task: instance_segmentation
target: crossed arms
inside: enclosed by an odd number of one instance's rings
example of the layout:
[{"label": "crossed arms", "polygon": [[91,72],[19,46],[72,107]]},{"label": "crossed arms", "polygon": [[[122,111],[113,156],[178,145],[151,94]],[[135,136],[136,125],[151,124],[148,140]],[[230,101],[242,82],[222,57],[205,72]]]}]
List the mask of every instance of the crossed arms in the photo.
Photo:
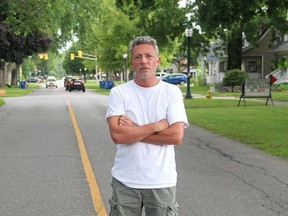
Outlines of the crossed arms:
[{"label": "crossed arms", "polygon": [[115,144],[132,144],[140,141],[142,142],[159,145],[170,145],[168,144],[181,145],[184,134],[184,123],[182,122],[173,123],[172,125],[169,125],[167,120],[165,119],[159,121],[144,125],[140,126],[135,125],[129,117],[125,115],[120,116],[113,116],[108,119],[108,121],[111,137]]}]

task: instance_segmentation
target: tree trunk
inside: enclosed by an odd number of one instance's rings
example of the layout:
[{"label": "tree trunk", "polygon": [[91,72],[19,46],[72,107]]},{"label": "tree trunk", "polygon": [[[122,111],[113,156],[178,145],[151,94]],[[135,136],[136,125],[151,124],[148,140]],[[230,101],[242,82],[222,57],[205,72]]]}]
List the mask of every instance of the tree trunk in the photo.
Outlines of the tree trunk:
[{"label": "tree trunk", "polygon": [[237,32],[233,32],[232,37],[229,41],[228,44],[227,48],[228,56],[228,70],[236,69],[240,69],[241,71],[242,59],[242,31],[240,30]]},{"label": "tree trunk", "polygon": [[15,63],[8,63],[10,64],[14,64],[12,65],[8,65],[10,66],[9,68],[9,72],[13,73],[12,74],[11,79],[11,85],[15,86],[16,88],[17,86],[18,78],[18,74],[20,65],[15,65]]},{"label": "tree trunk", "polygon": [[5,65],[4,61],[0,60],[0,87],[6,86],[5,85],[4,79],[5,71]]},{"label": "tree trunk", "polygon": [[[5,83],[4,84],[8,83],[7,82],[12,85],[14,85],[13,82],[13,71],[15,70],[16,66],[16,64],[11,62],[5,62],[4,81]],[[15,85],[15,86],[17,85],[17,81]]]},{"label": "tree trunk", "polygon": [[0,69],[0,87],[3,87],[4,85],[4,71],[2,67]]}]

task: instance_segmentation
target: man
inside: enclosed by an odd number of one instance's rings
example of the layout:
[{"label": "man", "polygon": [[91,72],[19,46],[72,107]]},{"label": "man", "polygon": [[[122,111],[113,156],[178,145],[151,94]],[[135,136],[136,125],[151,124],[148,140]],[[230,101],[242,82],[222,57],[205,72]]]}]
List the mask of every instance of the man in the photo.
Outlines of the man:
[{"label": "man", "polygon": [[158,47],[156,41],[152,38],[148,36],[141,36],[130,42],[129,46],[131,58],[131,65],[135,73],[135,79],[112,89],[109,97],[109,101],[106,118],[108,122],[111,136],[117,148],[114,164],[112,171],[112,185],[113,193],[110,202],[110,215],[125,216],[141,216],[143,206],[147,216],[156,216],[177,215],[176,188],[177,176],[175,160],[174,145],[181,145],[184,134],[184,128],[188,126],[187,118],[183,101],[182,93],[178,87],[164,82],[156,78],[156,70],[160,63],[160,59],[158,56]]}]

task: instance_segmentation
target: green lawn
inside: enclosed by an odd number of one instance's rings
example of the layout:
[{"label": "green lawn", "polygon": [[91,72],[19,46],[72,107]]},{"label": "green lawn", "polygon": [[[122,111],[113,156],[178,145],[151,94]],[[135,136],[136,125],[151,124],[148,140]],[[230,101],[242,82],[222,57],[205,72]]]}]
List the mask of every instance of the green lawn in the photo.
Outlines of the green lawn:
[{"label": "green lawn", "polygon": [[[188,118],[190,123],[209,130],[213,132],[247,144],[270,154],[288,159],[288,143],[287,122],[288,106],[281,106],[271,105],[265,106],[265,101],[262,99],[254,99],[252,100],[246,99],[246,106],[244,106],[242,101],[240,107],[237,107],[240,95],[240,92],[232,93],[215,93],[212,99],[206,99],[204,95],[207,95],[208,87],[192,86],[191,91],[193,95],[202,95],[204,98],[185,99],[184,101]],[[7,97],[16,96],[21,96],[30,93],[34,87],[37,87],[37,83],[36,85],[30,85],[27,89],[13,88],[7,90]],[[86,87],[87,89],[91,89],[98,93],[108,95],[110,90],[100,88],[100,85],[93,80],[88,80]],[[287,91],[278,91],[272,92],[273,101],[284,101],[288,102],[288,92]],[[234,99],[216,99],[216,97],[221,97],[229,96],[229,98],[234,97]],[[180,87],[180,88],[185,96],[186,89],[185,85]],[[3,97],[0,95],[0,106],[3,102]]]},{"label": "green lawn", "polygon": [[187,114],[190,123],[207,129],[213,132],[247,144],[268,153],[285,158],[288,158],[288,138],[287,127],[288,125],[287,120],[288,106],[270,106],[272,105],[265,106],[263,102],[249,101],[249,105],[237,107],[238,100],[216,99],[194,99],[190,100],[184,100]]},{"label": "green lawn", "polygon": [[16,97],[25,95],[30,93],[36,88],[40,88],[40,85],[39,84],[29,83],[26,87],[25,89],[18,88],[14,87],[8,88],[9,87],[1,88],[0,89],[2,90],[6,90],[6,94],[4,95],[2,95],[1,93],[0,98],[3,97]]},{"label": "green lawn", "polygon": [[17,97],[26,95],[30,93],[36,88],[40,88],[39,84],[29,83],[26,87],[26,89],[23,89],[14,87],[8,88],[9,87],[1,88],[0,89],[1,90],[5,90],[6,92],[6,94],[0,94],[0,106],[4,104],[5,104],[4,99],[6,97]]}]

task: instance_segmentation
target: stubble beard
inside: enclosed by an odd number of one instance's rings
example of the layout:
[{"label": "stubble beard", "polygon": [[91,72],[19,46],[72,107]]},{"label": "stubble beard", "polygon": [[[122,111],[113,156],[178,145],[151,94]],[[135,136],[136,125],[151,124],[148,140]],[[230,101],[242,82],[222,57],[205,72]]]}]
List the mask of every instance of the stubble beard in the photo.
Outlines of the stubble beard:
[{"label": "stubble beard", "polygon": [[140,79],[144,80],[152,78],[154,74],[150,73],[142,73],[138,71],[137,73],[136,71],[136,76]]}]

